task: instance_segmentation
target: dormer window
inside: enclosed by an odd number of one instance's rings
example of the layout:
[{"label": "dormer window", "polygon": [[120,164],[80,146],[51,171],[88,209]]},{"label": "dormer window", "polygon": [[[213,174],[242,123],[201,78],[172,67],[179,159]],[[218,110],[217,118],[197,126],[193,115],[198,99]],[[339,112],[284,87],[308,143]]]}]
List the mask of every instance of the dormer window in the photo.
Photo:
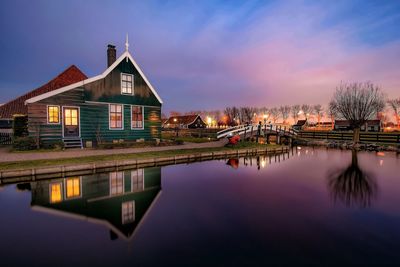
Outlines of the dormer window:
[{"label": "dormer window", "polygon": [[133,95],[133,75],[131,74],[121,73],[121,94],[126,94]]}]

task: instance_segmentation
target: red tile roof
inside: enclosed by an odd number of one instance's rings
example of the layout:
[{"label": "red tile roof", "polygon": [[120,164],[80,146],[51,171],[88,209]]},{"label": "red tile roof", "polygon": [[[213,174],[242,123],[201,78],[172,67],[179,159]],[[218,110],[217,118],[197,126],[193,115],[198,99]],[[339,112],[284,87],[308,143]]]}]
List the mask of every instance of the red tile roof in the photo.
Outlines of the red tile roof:
[{"label": "red tile roof", "polygon": [[87,77],[79,68],[74,65],[72,65],[61,73],[56,77],[44,85],[21,96],[1,106],[0,107],[0,118],[12,118],[14,114],[27,114],[27,107],[24,102],[28,99],[57,89],[83,80],[87,79]]},{"label": "red tile roof", "polygon": [[194,122],[198,115],[185,115],[183,116],[171,116],[166,123],[167,124],[181,124],[185,125],[190,124]]}]

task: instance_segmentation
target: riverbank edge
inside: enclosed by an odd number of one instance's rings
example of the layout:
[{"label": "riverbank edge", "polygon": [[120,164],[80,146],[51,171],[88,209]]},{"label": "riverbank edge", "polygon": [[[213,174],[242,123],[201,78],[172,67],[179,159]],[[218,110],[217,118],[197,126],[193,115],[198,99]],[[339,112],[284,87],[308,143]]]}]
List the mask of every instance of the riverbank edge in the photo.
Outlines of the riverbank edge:
[{"label": "riverbank edge", "polygon": [[25,168],[10,170],[0,170],[0,184],[4,184],[24,182],[28,182],[43,179],[57,178],[71,176],[76,176],[93,174],[101,172],[118,171],[128,169],[162,166],[188,163],[219,159],[228,159],[228,157],[250,156],[265,155],[288,153],[291,147],[285,146],[270,148],[252,148],[225,150],[221,151],[205,152],[192,153],[161,157],[153,157],[137,159],[130,159],[107,161],[103,161],[92,163],[87,163],[75,165],[61,165],[31,168]]},{"label": "riverbank edge", "polygon": [[350,150],[365,151],[384,151],[395,152],[400,153],[400,144],[385,144],[369,142],[362,142],[356,143],[352,141],[343,141],[322,139],[318,140],[310,139],[297,139],[292,145],[299,146],[319,146],[329,148],[346,149]]}]

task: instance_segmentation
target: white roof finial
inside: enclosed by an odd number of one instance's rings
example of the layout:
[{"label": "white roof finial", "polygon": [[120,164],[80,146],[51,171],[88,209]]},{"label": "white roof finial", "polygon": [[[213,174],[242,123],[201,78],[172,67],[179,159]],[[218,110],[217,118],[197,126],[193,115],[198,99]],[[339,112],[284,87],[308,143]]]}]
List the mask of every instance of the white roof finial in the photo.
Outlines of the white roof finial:
[{"label": "white roof finial", "polygon": [[126,52],[127,52],[129,48],[128,34],[127,32],[126,37],[125,48]]}]

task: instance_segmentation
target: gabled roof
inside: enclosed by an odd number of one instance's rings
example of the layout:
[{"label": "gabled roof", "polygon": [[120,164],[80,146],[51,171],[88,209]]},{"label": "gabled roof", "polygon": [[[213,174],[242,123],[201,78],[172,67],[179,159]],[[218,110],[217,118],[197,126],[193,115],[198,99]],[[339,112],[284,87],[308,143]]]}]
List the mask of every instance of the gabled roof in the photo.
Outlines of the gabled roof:
[{"label": "gabled roof", "polygon": [[84,85],[104,78],[115,68],[118,66],[121,61],[127,58],[131,61],[137,70],[151,90],[157,99],[161,104],[163,103],[160,97],[155,90],[137,64],[129,52],[130,51],[125,51],[116,61],[101,74],[75,83],[58,89],[48,93],[31,98],[25,101],[27,103],[33,103],[47,98],[56,95]]},{"label": "gabled roof", "polygon": [[31,98],[48,93],[52,92],[58,89],[83,80],[87,79],[87,77],[79,68],[74,65],[72,65],[65,70],[56,77],[47,83],[42,86],[27,93],[1,106],[0,107],[0,118],[12,118],[14,114],[27,114],[27,106],[25,105],[25,101]]},{"label": "gabled roof", "polygon": [[194,122],[196,122],[195,121],[199,115],[185,115],[181,116],[172,116],[167,120],[166,124],[181,124],[188,125]]},{"label": "gabled roof", "polygon": [[306,124],[307,120],[298,120],[296,124],[293,126],[302,126]]}]

